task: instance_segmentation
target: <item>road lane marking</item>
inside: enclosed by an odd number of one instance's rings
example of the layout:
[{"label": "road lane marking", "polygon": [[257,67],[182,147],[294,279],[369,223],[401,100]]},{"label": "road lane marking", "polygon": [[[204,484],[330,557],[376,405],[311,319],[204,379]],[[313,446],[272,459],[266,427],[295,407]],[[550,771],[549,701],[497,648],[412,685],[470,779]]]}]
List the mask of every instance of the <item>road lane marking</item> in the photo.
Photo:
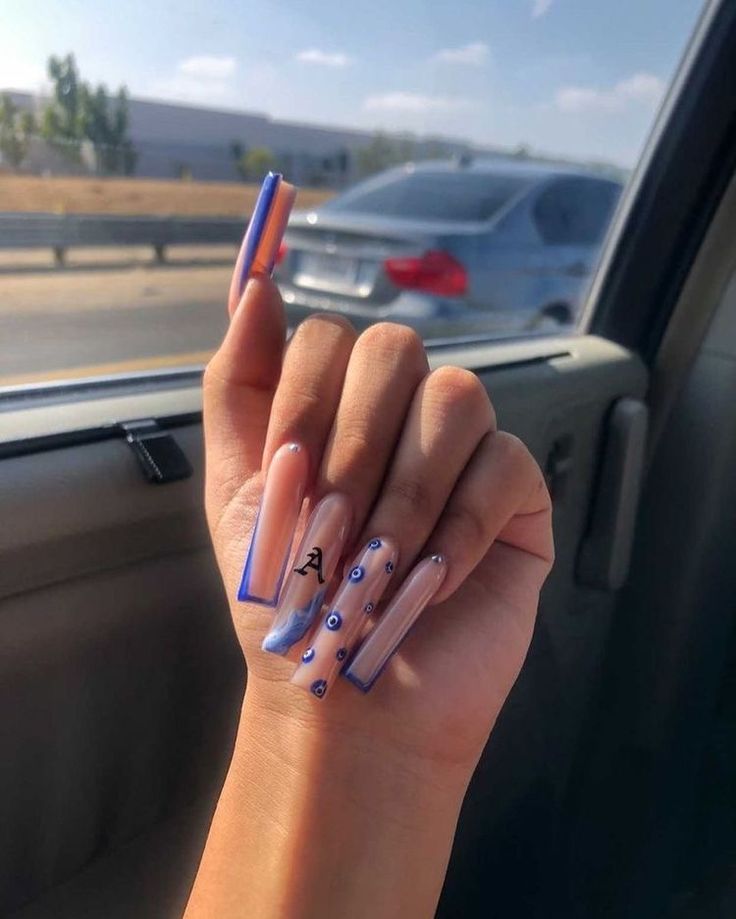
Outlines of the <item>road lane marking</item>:
[{"label": "road lane marking", "polygon": [[111,375],[134,371],[154,370],[171,367],[197,365],[207,363],[214,353],[214,349],[167,355],[161,355],[100,364],[74,367],[45,372],[33,372],[4,376],[0,376],[0,386],[13,386]]}]

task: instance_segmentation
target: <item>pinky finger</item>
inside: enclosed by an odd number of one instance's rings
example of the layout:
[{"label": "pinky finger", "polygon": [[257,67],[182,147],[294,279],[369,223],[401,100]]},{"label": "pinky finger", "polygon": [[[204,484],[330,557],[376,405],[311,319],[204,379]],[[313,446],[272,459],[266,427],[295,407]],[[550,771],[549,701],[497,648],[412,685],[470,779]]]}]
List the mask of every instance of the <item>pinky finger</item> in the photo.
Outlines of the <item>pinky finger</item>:
[{"label": "pinky finger", "polygon": [[494,542],[500,542],[538,558],[548,570],[554,556],[551,522],[551,501],[541,470],[523,443],[517,438],[505,432],[490,432],[483,438],[463,472],[427,544],[428,551],[442,554],[448,562],[447,574],[441,586],[432,599],[433,606],[451,596],[485,556]]}]

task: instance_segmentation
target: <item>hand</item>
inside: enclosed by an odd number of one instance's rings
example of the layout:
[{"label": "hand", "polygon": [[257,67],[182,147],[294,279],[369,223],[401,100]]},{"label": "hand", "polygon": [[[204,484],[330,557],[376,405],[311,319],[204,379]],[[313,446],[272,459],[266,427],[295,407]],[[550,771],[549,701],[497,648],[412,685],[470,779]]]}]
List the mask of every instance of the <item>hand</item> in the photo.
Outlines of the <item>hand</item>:
[{"label": "hand", "polygon": [[[513,436],[497,431],[494,412],[483,386],[471,372],[448,366],[430,373],[421,340],[407,327],[381,323],[358,336],[344,319],[326,314],[301,323],[284,353],[285,321],[279,292],[269,280],[251,280],[222,345],[207,368],[204,381],[204,408],[207,461],[206,507],[213,541],[248,668],[248,694],[270,711],[360,747],[369,742],[384,755],[409,755],[439,768],[457,768],[467,782],[524,659],[532,633],[540,589],[552,563],[551,507],[543,476],[525,447]],[[398,544],[400,556],[390,584],[397,587],[421,555],[440,551],[449,566],[444,583],[369,695],[340,678],[326,699],[316,699],[289,683],[295,664],[259,649],[274,612],[234,600],[262,491],[263,473],[276,449],[289,441],[301,444],[309,456],[311,502],[335,490],[348,496],[354,514],[347,559],[373,536],[389,536]]]},{"label": "hand", "polygon": [[[280,295],[270,280],[250,280],[224,341],[205,373],[206,505],[213,541],[248,670],[247,690],[238,738],[187,911],[188,918],[349,916],[353,919],[430,917],[436,909],[464,793],[489,733],[522,664],[532,634],[539,592],[553,558],[549,497],[539,468],[518,439],[496,431],[494,411],[482,386],[473,374],[450,366],[430,373],[421,340],[406,327],[379,323],[359,337],[340,317],[316,316],[299,326],[284,353],[285,324]],[[336,491],[348,497],[353,516],[346,556],[377,536],[394,543],[401,552],[389,585],[399,585],[418,557],[437,552],[446,557],[447,574],[440,588],[368,696],[340,677],[322,699],[289,682],[296,663],[260,650],[274,613],[235,599],[270,459],[280,446],[298,442],[309,458],[309,502]]]}]

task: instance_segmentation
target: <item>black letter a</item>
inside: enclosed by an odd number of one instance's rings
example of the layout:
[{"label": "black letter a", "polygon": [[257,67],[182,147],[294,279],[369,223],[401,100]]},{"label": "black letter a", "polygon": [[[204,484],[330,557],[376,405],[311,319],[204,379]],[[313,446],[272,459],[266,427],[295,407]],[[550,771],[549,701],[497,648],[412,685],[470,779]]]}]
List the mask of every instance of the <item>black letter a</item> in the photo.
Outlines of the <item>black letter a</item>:
[{"label": "black letter a", "polygon": [[317,573],[319,584],[324,584],[324,578],[322,572],[322,551],[320,547],[313,547],[312,551],[308,553],[308,559],[302,567],[295,568],[293,572],[306,576],[308,568],[314,569]]}]

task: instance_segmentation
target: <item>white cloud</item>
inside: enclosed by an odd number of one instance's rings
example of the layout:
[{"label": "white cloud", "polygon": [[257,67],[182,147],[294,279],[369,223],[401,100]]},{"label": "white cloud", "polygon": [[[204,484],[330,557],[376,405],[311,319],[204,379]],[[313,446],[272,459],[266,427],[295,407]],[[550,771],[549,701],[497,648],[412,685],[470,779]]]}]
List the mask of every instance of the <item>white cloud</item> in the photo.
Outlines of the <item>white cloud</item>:
[{"label": "white cloud", "polygon": [[439,62],[460,64],[474,66],[483,66],[487,61],[489,57],[489,48],[487,44],[483,42],[471,42],[464,46],[453,48],[442,49],[435,54],[432,59]]},{"label": "white cloud", "polygon": [[351,63],[351,59],[345,52],[327,52],[315,48],[300,51],[295,55],[295,59],[301,63],[314,64],[320,66],[336,68],[342,68],[347,66]]},{"label": "white cloud", "polygon": [[211,56],[204,55],[190,57],[178,62],[177,71],[182,74],[207,80],[221,80],[229,78],[235,73],[237,66],[235,58],[228,56]]},{"label": "white cloud", "polygon": [[531,16],[535,19],[543,17],[548,12],[552,5],[553,0],[532,0],[532,5]]},{"label": "white cloud", "polygon": [[364,101],[363,106],[366,111],[415,113],[446,112],[470,107],[469,100],[459,97],[439,95],[432,96],[423,94],[405,91],[394,91],[386,93],[368,96]]},{"label": "white cloud", "polygon": [[150,94],[154,97],[186,102],[203,103],[212,102],[221,104],[234,102],[237,97],[234,91],[233,78],[237,69],[237,62],[234,57],[201,55],[187,58],[179,61],[173,74],[155,81],[150,88]]},{"label": "white cloud", "polygon": [[660,102],[665,90],[665,82],[654,74],[639,72],[625,79],[608,88],[601,88],[581,86],[569,86],[560,88],[555,95],[555,104],[559,110],[568,113],[591,111],[613,112],[622,111],[635,105],[653,108]]}]

